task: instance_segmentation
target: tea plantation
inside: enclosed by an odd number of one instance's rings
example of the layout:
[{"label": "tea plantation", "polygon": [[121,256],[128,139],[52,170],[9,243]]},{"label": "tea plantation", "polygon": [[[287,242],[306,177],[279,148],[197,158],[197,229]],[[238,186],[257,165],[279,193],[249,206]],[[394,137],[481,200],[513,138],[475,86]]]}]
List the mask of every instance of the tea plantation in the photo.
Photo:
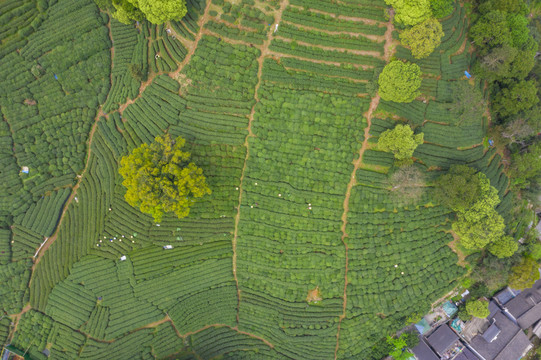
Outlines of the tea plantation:
[{"label": "tea plantation", "polygon": [[[0,339],[28,352],[33,359],[63,359],[370,359],[372,346],[402,327],[410,314],[428,310],[431,304],[454,288],[467,269],[457,265],[457,255],[449,248],[452,213],[424,195],[418,203],[402,207],[393,202],[385,185],[394,157],[375,148],[379,134],[404,120],[411,121],[424,135],[424,143],[415,150],[416,165],[432,180],[452,164],[465,163],[485,173],[503,198],[498,209],[503,215],[510,205],[499,155],[482,147],[487,121],[458,127],[448,109],[454,83],[461,80],[472,59],[466,35],[466,12],[457,2],[454,12],[442,20],[445,35],[440,46],[426,60],[413,59],[409,50],[401,46],[383,0],[188,0],[188,13],[182,20],[156,25],[144,21],[124,26],[89,0],[7,0],[0,2],[0,113],[0,288],[2,313],[12,317],[0,317]],[[167,214],[159,224],[126,202],[118,169],[121,156],[165,133],[184,137],[194,162],[203,169],[213,195],[203,197],[183,220]],[[420,98],[406,104],[383,101],[373,88],[381,69],[394,57],[418,63],[423,75]],[[131,74],[134,66],[149,76],[139,79]]]}]

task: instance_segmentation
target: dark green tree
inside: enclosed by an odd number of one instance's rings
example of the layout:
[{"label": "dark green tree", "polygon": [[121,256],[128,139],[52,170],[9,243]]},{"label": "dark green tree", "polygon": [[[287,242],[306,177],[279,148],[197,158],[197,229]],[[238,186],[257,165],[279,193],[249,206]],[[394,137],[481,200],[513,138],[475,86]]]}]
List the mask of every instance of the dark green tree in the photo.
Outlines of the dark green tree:
[{"label": "dark green tree", "polygon": [[477,46],[480,48],[482,55],[486,54],[490,48],[507,44],[511,44],[511,36],[507,21],[506,13],[502,12],[498,10],[494,10],[481,17],[470,29],[469,35]]},{"label": "dark green tree", "polygon": [[480,179],[475,169],[464,165],[452,165],[447,173],[439,177],[435,183],[435,197],[438,202],[452,209],[457,212],[464,212],[471,207],[481,197],[481,188]]},{"label": "dark green tree", "polygon": [[434,17],[438,18],[442,18],[447,16],[451,14],[453,11],[455,2],[452,0],[430,0],[430,4]]},{"label": "dark green tree", "polygon": [[541,177],[541,143],[536,143],[512,155],[511,164],[508,170],[508,174],[512,181],[513,188],[524,189],[530,187],[534,183],[538,182]]},{"label": "dark green tree", "polygon": [[497,93],[493,100],[493,110],[503,117],[516,114],[530,108],[539,102],[539,99],[537,95],[537,91],[536,80],[523,81],[513,83],[508,87],[501,90]]}]

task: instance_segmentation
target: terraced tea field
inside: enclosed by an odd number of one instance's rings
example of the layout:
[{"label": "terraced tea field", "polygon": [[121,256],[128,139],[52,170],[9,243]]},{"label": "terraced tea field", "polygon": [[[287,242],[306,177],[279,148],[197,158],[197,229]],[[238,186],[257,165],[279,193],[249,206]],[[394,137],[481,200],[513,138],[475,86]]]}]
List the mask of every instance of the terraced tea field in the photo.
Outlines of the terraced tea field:
[{"label": "terraced tea field", "polygon": [[[466,163],[485,172],[502,197],[501,210],[510,206],[499,156],[482,148],[486,123],[456,127],[447,108],[453,82],[460,81],[471,60],[466,34],[465,10],[457,4],[454,13],[442,21],[445,35],[441,45],[428,59],[417,61],[423,73],[422,96],[408,104],[385,102],[372,88],[382,67],[394,57],[413,61],[409,51],[401,46],[383,0],[253,0],[233,1],[189,0],[186,18],[159,26],[144,22],[136,26],[121,24],[98,9],[92,0],[5,0],[0,6],[2,26],[0,53],[1,90],[0,157],[3,186],[0,192],[0,279],[3,309],[14,321],[0,320],[0,336],[37,359],[46,359],[42,351],[48,348],[51,359],[214,359],[370,359],[371,346],[401,327],[410,313],[427,311],[432,303],[455,287],[466,270],[457,265],[457,256],[448,246],[451,214],[425,196],[419,203],[406,207],[393,204],[385,182],[394,158],[374,148],[379,135],[400,121],[410,121],[423,130],[425,142],[413,153],[418,165],[431,179],[454,163]],[[134,148],[166,132],[186,139],[195,163],[202,167],[213,192],[193,207],[189,217],[180,220],[168,215],[159,224],[126,203],[118,169],[120,158]],[[150,73],[142,83],[130,75],[130,63]]]}]

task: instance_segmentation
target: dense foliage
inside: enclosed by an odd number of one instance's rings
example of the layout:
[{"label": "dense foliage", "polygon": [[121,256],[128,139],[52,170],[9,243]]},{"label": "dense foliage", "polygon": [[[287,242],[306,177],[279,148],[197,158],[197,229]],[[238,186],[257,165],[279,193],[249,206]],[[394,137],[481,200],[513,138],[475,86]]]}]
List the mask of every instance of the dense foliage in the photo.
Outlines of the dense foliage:
[{"label": "dense foliage", "polygon": [[395,20],[400,23],[406,25],[415,25],[427,19],[432,15],[431,4],[430,0],[385,0],[386,3],[394,8],[395,12]]},{"label": "dense foliage", "polygon": [[125,199],[132,206],[139,207],[141,211],[152,215],[155,222],[160,222],[164,213],[173,212],[179,219],[188,216],[190,209],[198,198],[211,193],[201,168],[197,167],[193,162],[189,162],[191,154],[182,150],[186,141],[180,137],[173,139],[167,134],[156,137],[154,142],[149,145],[143,144],[121,159],[119,171],[124,180],[122,184],[127,188]]},{"label": "dense foliage", "polygon": [[100,8],[105,9],[113,10],[112,16],[119,21],[125,24],[130,24],[135,20],[140,21],[145,19],[154,24],[161,24],[170,20],[179,20],[187,14],[186,0],[94,0]]},{"label": "dense foliage", "polygon": [[512,268],[509,277],[509,286],[514,289],[522,290],[526,288],[532,287],[535,282],[540,278],[539,268],[539,264],[533,259],[529,257],[524,257],[517,265]]},{"label": "dense foliage", "polygon": [[393,153],[397,164],[402,165],[407,165],[413,162],[411,158],[417,146],[423,143],[423,133],[415,134],[409,125],[398,125],[393,129],[387,130],[380,135],[377,145],[379,150]]},{"label": "dense foliage", "polygon": [[400,34],[400,38],[403,44],[410,47],[413,57],[417,59],[427,58],[441,43],[441,39],[444,35],[441,24],[436,18],[430,18],[404,31]]},{"label": "dense foliage", "polygon": [[405,62],[396,60],[389,63],[380,74],[378,79],[379,89],[379,93],[382,99],[402,103],[412,102],[420,93],[418,90],[421,85],[421,72],[418,64]]},{"label": "dense foliage", "polygon": [[465,306],[466,308],[467,313],[472,316],[483,319],[488,317],[490,313],[489,308],[489,303],[490,302],[479,299],[477,300],[471,300],[467,302]]},{"label": "dense foliage", "polygon": [[466,165],[461,165],[455,164],[450,167],[448,171],[437,179],[434,196],[441,203],[457,212],[464,212],[472,206],[481,197],[481,178],[474,169]]}]

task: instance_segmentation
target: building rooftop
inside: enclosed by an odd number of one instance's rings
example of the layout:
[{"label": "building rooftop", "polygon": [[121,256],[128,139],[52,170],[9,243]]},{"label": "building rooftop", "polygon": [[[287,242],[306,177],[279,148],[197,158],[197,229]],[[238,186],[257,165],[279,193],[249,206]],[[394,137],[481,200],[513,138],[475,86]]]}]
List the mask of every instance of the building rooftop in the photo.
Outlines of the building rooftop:
[{"label": "building rooftop", "polygon": [[496,323],[493,323],[482,335],[485,340],[490,343],[490,342],[494,341],[501,332],[501,330],[497,325]]},{"label": "building rooftop", "polygon": [[467,348],[464,348],[462,352],[453,359],[454,360],[479,360],[479,358],[472,352]]},{"label": "building rooftop", "polygon": [[450,348],[454,345],[457,340],[459,339],[455,332],[453,332],[449,326],[445,324],[436,329],[432,334],[427,337],[427,341],[430,346],[435,350],[435,352],[441,356]]},{"label": "building rooftop", "polygon": [[[514,322],[509,319],[500,311],[492,315],[491,325],[483,334],[479,334],[470,341],[472,348],[487,360],[514,360],[516,355],[521,354],[528,349],[531,344],[523,332]],[[500,331],[495,338],[489,333],[489,329],[493,336],[495,331],[494,324]],[[504,358],[510,354],[514,356]],[[487,341],[487,338],[492,339],[492,341]]]},{"label": "building rooftop", "polygon": [[413,348],[411,349],[414,354],[418,360],[438,360],[440,359],[429,346],[425,343],[424,339],[421,338],[419,344]]},{"label": "building rooftop", "polygon": [[497,293],[494,297],[499,303],[499,304],[504,305],[520,293],[520,291],[514,290],[508,287],[506,287],[506,288]]}]

